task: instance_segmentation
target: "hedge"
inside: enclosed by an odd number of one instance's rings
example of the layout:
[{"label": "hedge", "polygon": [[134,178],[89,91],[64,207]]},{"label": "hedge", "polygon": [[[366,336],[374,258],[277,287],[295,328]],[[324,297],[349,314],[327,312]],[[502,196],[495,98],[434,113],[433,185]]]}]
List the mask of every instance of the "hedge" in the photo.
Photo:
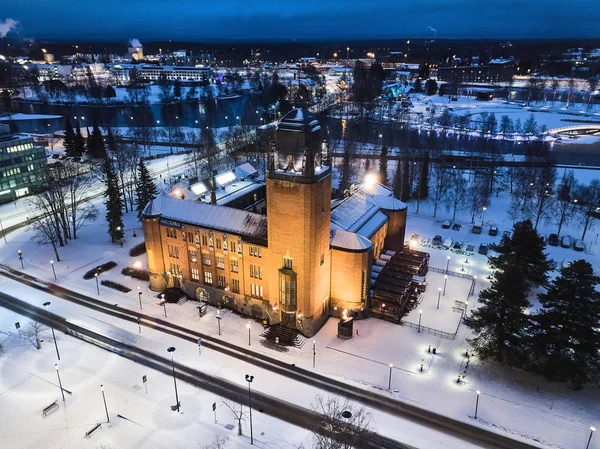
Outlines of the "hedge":
[{"label": "hedge", "polygon": [[149,275],[148,271],[140,269],[137,269],[129,267],[126,267],[122,269],[121,273],[126,276],[129,276],[133,278],[145,281],[149,281]]},{"label": "hedge", "polygon": [[104,264],[98,266],[86,272],[83,276],[84,279],[88,280],[94,278],[96,273],[100,273],[108,271],[117,266],[117,262],[111,261]]},{"label": "hedge", "polygon": [[147,252],[146,251],[145,243],[143,242],[139,244],[130,249],[129,254],[130,256],[135,257],[139,256]]},{"label": "hedge", "polygon": [[107,280],[101,280],[101,285],[120,291],[124,293],[127,293],[131,291],[131,289],[121,284]]}]

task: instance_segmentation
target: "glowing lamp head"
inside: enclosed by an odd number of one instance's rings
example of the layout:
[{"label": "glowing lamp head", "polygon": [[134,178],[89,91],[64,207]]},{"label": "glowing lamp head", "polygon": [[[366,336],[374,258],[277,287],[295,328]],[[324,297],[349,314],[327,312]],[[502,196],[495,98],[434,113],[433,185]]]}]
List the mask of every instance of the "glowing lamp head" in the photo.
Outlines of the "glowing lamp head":
[{"label": "glowing lamp head", "polygon": [[377,178],[375,174],[373,173],[369,173],[365,176],[364,180],[367,185],[368,186],[372,186],[377,182]]}]

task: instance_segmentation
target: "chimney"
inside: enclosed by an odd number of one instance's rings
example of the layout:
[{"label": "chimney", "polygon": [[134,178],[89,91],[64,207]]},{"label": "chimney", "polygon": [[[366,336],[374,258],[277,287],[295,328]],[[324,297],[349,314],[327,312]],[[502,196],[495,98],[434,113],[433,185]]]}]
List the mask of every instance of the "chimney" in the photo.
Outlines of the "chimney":
[{"label": "chimney", "polygon": [[3,39],[4,48],[6,52],[6,56],[10,55],[9,54],[9,48],[7,40],[7,36],[5,35],[4,34]]},{"label": "chimney", "polygon": [[210,202],[211,205],[215,205],[217,204],[216,195],[216,177],[217,171],[213,170],[211,181]]}]

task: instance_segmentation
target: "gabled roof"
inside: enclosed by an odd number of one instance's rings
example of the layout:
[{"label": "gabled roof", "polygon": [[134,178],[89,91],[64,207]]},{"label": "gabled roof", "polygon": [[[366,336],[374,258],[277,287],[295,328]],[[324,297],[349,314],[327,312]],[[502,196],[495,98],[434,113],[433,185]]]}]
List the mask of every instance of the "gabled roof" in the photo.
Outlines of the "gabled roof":
[{"label": "gabled roof", "polygon": [[267,220],[265,216],[224,206],[212,205],[186,200],[182,200],[162,195],[149,203],[143,210],[142,217],[147,218],[159,218],[219,231],[230,233],[237,235],[265,239],[267,238]]}]

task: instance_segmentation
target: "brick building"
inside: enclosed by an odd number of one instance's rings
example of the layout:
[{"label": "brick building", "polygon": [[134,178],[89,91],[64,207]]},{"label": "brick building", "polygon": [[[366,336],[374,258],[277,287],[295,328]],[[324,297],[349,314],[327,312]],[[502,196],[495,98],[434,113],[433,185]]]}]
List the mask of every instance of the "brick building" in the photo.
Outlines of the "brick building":
[{"label": "brick building", "polygon": [[[406,217],[406,205],[393,197],[391,190],[377,183],[365,184],[353,189],[348,197],[333,204],[331,198],[331,172],[327,148],[324,144],[319,123],[304,109],[294,109],[279,122],[274,144],[269,154],[266,184],[266,216],[219,204],[214,193],[212,204],[160,196],[147,205],[142,216],[147,252],[151,289],[160,291],[168,287],[179,287],[192,297],[230,308],[242,313],[295,329],[307,336],[314,335],[330,315],[361,318],[369,314],[369,299],[377,290],[378,282],[371,268],[383,258],[409,251],[404,248]],[[410,288],[393,286],[384,297],[405,307]],[[423,268],[424,259],[415,272]]]}]

